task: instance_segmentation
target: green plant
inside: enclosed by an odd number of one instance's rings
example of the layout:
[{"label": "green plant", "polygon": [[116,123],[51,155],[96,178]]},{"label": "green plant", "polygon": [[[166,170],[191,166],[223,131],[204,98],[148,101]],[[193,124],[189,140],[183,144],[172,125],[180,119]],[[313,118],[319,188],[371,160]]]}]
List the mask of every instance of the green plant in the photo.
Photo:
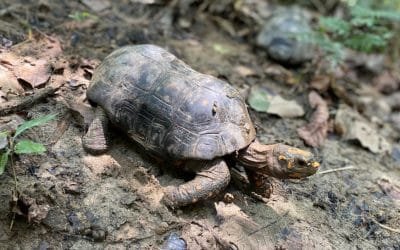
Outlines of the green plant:
[{"label": "green plant", "polygon": [[88,12],[84,11],[78,12],[80,11],[76,11],[76,12],[69,14],[68,17],[76,21],[81,22],[85,20],[90,18],[95,19],[98,17]]},{"label": "green plant", "polygon": [[15,154],[39,154],[47,151],[43,144],[31,141],[32,140],[17,140],[20,135],[27,130],[34,127],[42,125],[55,118],[57,114],[51,114],[41,117],[27,121],[18,126],[13,134],[9,131],[0,132],[0,175],[4,173],[7,163],[11,158],[11,164],[13,164],[12,157]]},{"label": "green plant", "polygon": [[352,1],[348,0],[344,3],[347,14],[344,18],[334,17],[320,17],[318,23],[316,32],[312,34],[307,34],[303,35],[299,38],[318,45],[327,56],[335,63],[340,62],[343,58],[343,53],[344,48],[349,48],[358,51],[367,53],[378,52],[385,52],[392,39],[395,39],[396,31],[394,24],[400,22],[400,11],[395,8],[393,10],[387,9],[378,9],[385,5],[374,6],[373,2],[369,3],[361,1]]}]

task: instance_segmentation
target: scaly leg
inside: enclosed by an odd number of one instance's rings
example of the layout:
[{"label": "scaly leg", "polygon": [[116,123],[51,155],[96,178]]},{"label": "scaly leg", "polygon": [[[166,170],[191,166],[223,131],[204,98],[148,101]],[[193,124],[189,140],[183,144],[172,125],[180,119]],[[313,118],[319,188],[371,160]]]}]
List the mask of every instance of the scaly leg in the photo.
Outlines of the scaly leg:
[{"label": "scaly leg", "polygon": [[87,133],[83,136],[82,141],[83,148],[88,152],[92,154],[101,154],[108,150],[108,144],[106,135],[107,131],[108,119],[104,111],[101,107],[97,107],[95,111],[95,117],[89,127]]},{"label": "scaly leg", "polygon": [[199,161],[188,163],[191,164],[190,169],[199,169],[194,179],[178,186],[169,186],[165,188],[164,193],[163,202],[170,207],[179,207],[194,203],[200,200],[203,200],[214,195],[224,189],[228,184],[230,180],[230,173],[227,165],[223,159],[217,159],[210,161]]}]

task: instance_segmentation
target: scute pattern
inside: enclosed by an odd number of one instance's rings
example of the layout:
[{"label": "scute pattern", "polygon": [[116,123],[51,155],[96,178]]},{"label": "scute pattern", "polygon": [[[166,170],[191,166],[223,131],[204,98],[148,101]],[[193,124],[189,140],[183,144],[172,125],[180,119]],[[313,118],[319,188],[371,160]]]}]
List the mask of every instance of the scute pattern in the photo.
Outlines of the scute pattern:
[{"label": "scute pattern", "polygon": [[133,139],[149,150],[163,156],[168,156],[175,159],[210,159],[231,153],[248,145],[255,137],[255,130],[250,119],[244,101],[238,92],[227,83],[216,78],[196,72],[184,63],[162,48],[152,45],[138,45],[121,48],[110,54],[96,70],[88,90],[87,95],[90,101],[99,105],[105,110],[110,121],[125,131]]}]

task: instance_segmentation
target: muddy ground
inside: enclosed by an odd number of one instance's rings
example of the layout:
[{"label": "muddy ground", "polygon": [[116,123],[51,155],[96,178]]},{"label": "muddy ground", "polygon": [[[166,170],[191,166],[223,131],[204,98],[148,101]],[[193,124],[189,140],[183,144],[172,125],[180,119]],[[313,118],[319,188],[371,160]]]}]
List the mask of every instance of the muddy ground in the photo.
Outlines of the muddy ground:
[{"label": "muddy ground", "polygon": [[[266,4],[264,10],[247,8],[247,12],[235,9],[231,1],[220,1],[223,8],[210,2],[187,1],[188,5],[175,1],[165,4],[160,1],[64,1],[15,1],[1,0],[0,5],[0,20],[10,25],[1,35],[16,44],[36,36],[50,36],[61,41],[62,53],[58,57],[77,67],[88,64],[88,75],[103,57],[116,48],[129,44],[152,43],[166,48],[197,70],[227,80],[247,95],[251,86],[262,86],[272,90],[286,98],[298,101],[306,109],[306,115],[299,118],[284,118],[251,110],[251,115],[257,127],[259,140],[266,143],[282,142],[295,146],[312,150],[323,159],[321,173],[302,180],[273,180],[274,192],[264,203],[231,185],[219,197],[177,210],[171,210],[160,203],[162,187],[183,182],[181,174],[162,166],[169,162],[155,162],[117,130],[111,132],[111,150],[102,156],[91,156],[83,151],[81,142],[86,126],[82,115],[71,108],[71,101],[82,100],[88,83],[88,78],[80,84],[63,75],[65,84],[54,94],[37,104],[16,113],[0,117],[2,127],[50,113],[58,113],[57,118],[43,126],[30,130],[25,136],[44,143],[48,150],[45,155],[15,157],[15,169],[20,197],[18,205],[21,215],[11,213],[9,203],[13,200],[14,180],[11,166],[0,178],[0,249],[159,249],[173,231],[183,238],[191,249],[268,249],[400,249],[400,188],[400,157],[394,153],[374,153],[355,142],[343,139],[332,129],[322,147],[311,149],[298,136],[296,129],[307,124],[313,111],[307,100],[311,88],[305,79],[292,84],[286,84],[271,77],[265,70],[274,63],[268,60],[264,52],[254,47],[254,35],[259,27],[251,15],[244,15],[250,11],[258,12],[259,17],[267,15],[272,4]],[[328,100],[330,117],[333,118],[343,100],[332,91],[322,94]],[[392,146],[399,142],[400,133],[384,123],[380,129]],[[234,196],[232,204],[222,198],[228,193]],[[350,166],[354,167],[329,173],[323,171]],[[30,91],[30,86],[24,84],[24,91]],[[38,88],[51,85],[51,80]],[[288,69],[295,73],[302,69]],[[40,218],[40,213],[45,213],[45,218]]]}]

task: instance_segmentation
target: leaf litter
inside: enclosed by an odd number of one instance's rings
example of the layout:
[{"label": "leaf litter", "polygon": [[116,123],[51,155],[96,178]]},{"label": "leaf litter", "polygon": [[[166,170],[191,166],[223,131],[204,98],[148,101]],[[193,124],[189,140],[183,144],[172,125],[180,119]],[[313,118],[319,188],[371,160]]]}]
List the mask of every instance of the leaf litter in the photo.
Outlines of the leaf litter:
[{"label": "leaf litter", "polygon": [[299,105],[296,101],[292,100],[287,100],[283,98],[279,95],[273,94],[264,88],[257,86],[251,88],[248,100],[250,107],[259,112],[263,112],[271,114],[277,115],[283,118],[289,118],[300,117],[304,115],[304,111],[303,107]]},{"label": "leaf litter", "polygon": [[[73,249],[88,249],[98,247],[124,248],[134,246],[140,248],[156,248],[168,235],[151,232],[152,228],[162,228],[166,225],[171,226],[175,218],[201,221],[191,227],[177,228],[177,231],[184,231],[186,239],[203,243],[227,240],[227,231],[209,221],[214,221],[216,212],[214,208],[203,204],[170,213],[161,206],[154,207],[149,203],[159,192],[159,185],[151,174],[143,173],[145,177],[151,179],[150,183],[139,182],[130,175],[138,166],[155,167],[136,155],[130,144],[117,136],[112,146],[114,150],[106,156],[121,165],[118,171],[110,169],[110,165],[100,157],[93,157],[94,166],[104,165],[108,170],[97,174],[79,159],[84,155],[80,148],[79,139],[83,132],[82,123],[74,118],[64,135],[48,152],[46,168],[39,162],[41,173],[52,173],[52,179],[32,177],[24,171],[26,167],[34,164],[21,164],[18,177],[22,182],[31,182],[37,185],[26,188],[38,194],[44,192],[34,187],[46,184],[49,199],[36,198],[38,204],[48,204],[52,206],[46,218],[39,224],[28,227],[23,223],[13,232],[0,233],[0,238],[7,241],[0,242],[0,246],[34,249],[41,245],[40,241],[45,236],[51,247],[56,247],[60,242]],[[241,208],[236,217],[246,217],[261,224],[248,232],[254,232],[267,225],[264,231],[255,232],[259,238],[249,237],[238,243],[245,242],[244,247],[256,246],[275,248],[307,247],[304,243],[308,239],[311,246],[346,248],[355,245],[360,248],[376,247],[387,248],[395,247],[398,241],[392,233],[384,230],[372,234],[368,223],[354,225],[348,220],[349,204],[365,199],[369,206],[365,205],[365,212],[374,213],[381,208],[391,220],[385,221],[379,220],[380,224],[396,225],[397,215],[393,209],[377,205],[386,202],[367,191],[370,186],[371,177],[381,173],[391,174],[396,173],[381,155],[373,154],[332,137],[321,150],[325,156],[325,164],[333,169],[343,166],[355,165],[359,171],[341,171],[327,176],[323,175],[310,181],[303,181],[295,186],[290,182],[279,182],[275,193],[266,205],[257,203],[250,199],[241,200],[235,195],[233,203]],[[101,58],[114,48],[135,42],[134,38],[123,43],[116,36],[129,36],[129,29],[116,18],[107,14],[117,10],[118,2],[110,2],[113,7],[97,15],[101,18],[91,25],[81,22],[78,30],[62,30],[65,34],[61,40],[66,47],[71,46],[69,40],[72,33],[80,35],[80,48],[68,48],[70,57],[51,61],[51,80],[37,87],[63,85],[47,102],[25,110],[19,115],[25,115],[49,109],[54,110],[56,104],[67,108],[66,113],[71,111],[64,100],[86,104],[84,92],[96,63],[81,61],[80,54]],[[270,77],[283,86],[270,88],[279,93],[293,91],[299,99],[305,97],[299,90],[304,87],[295,71],[285,69],[286,74],[269,74],[257,63],[266,61],[260,56],[236,58],[219,46],[211,54],[205,49],[198,53],[192,49],[185,49],[170,37],[160,39],[151,32],[151,27],[141,25],[132,29],[144,29],[151,38],[150,42],[161,44],[176,52],[191,64],[223,78],[232,73],[229,78],[243,83],[243,77],[251,77],[250,86],[256,85]],[[286,134],[281,131],[295,131],[303,119],[281,119],[272,115],[256,114],[255,118],[261,128],[259,136],[264,137],[266,133],[271,133],[272,141],[287,141],[293,144],[302,145],[296,133]],[[93,224],[71,236],[72,227],[66,220],[67,214],[78,214],[93,213],[101,226],[107,229],[107,235],[101,243],[94,242]],[[234,16],[247,8],[264,1],[238,1],[229,16],[248,21],[256,13],[262,11],[271,12],[271,3],[265,8],[251,8],[246,16]],[[226,44],[197,32],[197,25],[205,20],[197,20],[186,35],[178,35],[180,40],[186,37],[201,37],[199,43],[209,42],[219,44]],[[114,236],[123,225],[130,225],[137,236],[122,242],[116,242]],[[341,211],[326,211],[314,204],[317,199],[324,199],[339,206]],[[348,96],[348,104],[357,101],[346,86],[349,82],[344,82],[342,92],[337,92],[338,103]],[[82,189],[77,193],[72,186],[69,192],[62,188],[64,180],[82,183]],[[5,100],[18,98],[21,94],[30,95],[23,88],[19,95],[3,89]],[[149,191],[139,199],[124,200],[121,194],[137,196],[143,188]],[[314,87],[322,93],[329,81],[323,77],[318,80],[321,88]],[[253,27],[241,30],[232,23],[238,34],[253,34]],[[133,3],[123,10],[127,17],[133,15],[128,8],[137,2],[143,3],[156,1],[126,1]],[[78,115],[89,113],[88,106],[73,108]],[[241,220],[232,218],[229,230],[240,226]],[[103,16],[114,20],[111,26],[103,26]],[[282,216],[282,211],[291,206],[296,213]],[[157,174],[157,178],[164,184],[169,181],[168,176]],[[38,19],[54,24],[52,17],[42,16]],[[241,47],[229,40],[230,47],[239,52]],[[234,69],[234,65],[251,65],[250,69]],[[383,135],[373,122],[366,120],[367,124]],[[50,1],[39,1],[49,3],[49,16],[55,13]],[[8,223],[8,217],[0,221],[0,230]],[[78,6],[66,2],[69,11]],[[222,72],[218,70],[224,62],[229,62]],[[207,32],[214,32],[213,25],[207,25]],[[3,201],[9,201],[5,191],[1,196]],[[256,17],[259,24],[264,23],[263,16]],[[61,30],[64,23],[57,22],[57,31]],[[3,190],[7,191],[7,182],[1,182]],[[155,8],[162,7],[163,1],[157,1]],[[31,15],[42,14],[39,7]],[[397,179],[393,178],[389,184],[397,185]],[[87,12],[87,8],[78,7],[78,11]],[[216,32],[222,37],[224,32],[219,28]],[[219,60],[214,57],[219,51],[222,56]],[[2,214],[8,214],[8,208],[2,208]],[[37,58],[26,49],[26,55]],[[334,114],[336,107],[334,103],[330,107]],[[234,79],[233,75],[241,75],[240,79]],[[191,1],[191,6],[196,5],[197,1]],[[228,1],[224,1],[223,5],[230,6]],[[33,88],[29,83],[24,88]],[[323,235],[331,234],[328,240]],[[284,84],[291,85],[290,91]],[[307,234],[311,228],[314,234]],[[388,138],[398,141],[398,137]],[[213,5],[222,5],[216,1]],[[359,108],[355,104],[351,109]],[[282,223],[276,222],[279,217]],[[9,176],[1,176],[7,180]],[[368,232],[367,239],[364,230]]]},{"label": "leaf litter", "polygon": [[297,129],[297,132],[302,139],[304,140],[307,145],[314,147],[321,147],[324,143],[327,136],[328,128],[328,124],[329,114],[328,105],[317,92],[313,91],[308,95],[310,106],[315,110],[311,118],[310,123],[302,127]]},{"label": "leaf litter", "polygon": [[363,147],[368,148],[371,152],[376,153],[380,153],[391,152],[391,145],[383,136],[379,134],[378,130],[373,127],[369,122],[354,110],[345,104],[341,104],[338,109],[335,118],[335,128],[338,133],[341,134],[344,140],[355,140],[359,142]]}]

